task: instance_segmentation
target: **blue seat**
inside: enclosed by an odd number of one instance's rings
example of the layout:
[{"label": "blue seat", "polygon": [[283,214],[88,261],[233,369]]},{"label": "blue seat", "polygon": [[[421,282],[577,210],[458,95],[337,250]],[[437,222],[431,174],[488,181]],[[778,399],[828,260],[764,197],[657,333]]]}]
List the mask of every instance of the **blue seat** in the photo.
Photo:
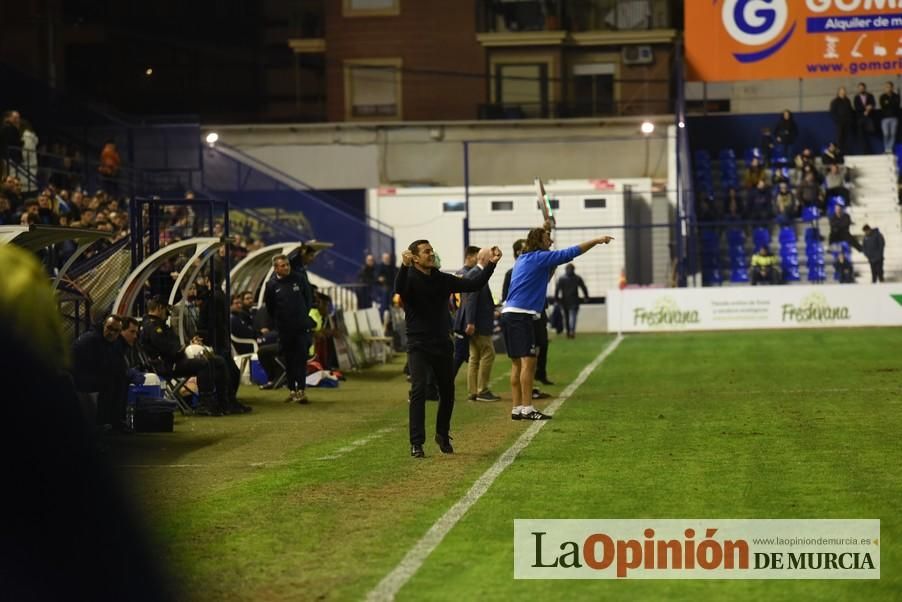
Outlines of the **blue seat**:
[{"label": "blue seat", "polygon": [[752,238],[755,249],[758,249],[763,246],[770,246],[771,236],[768,228],[762,227],[757,227],[753,229]]},{"label": "blue seat", "polygon": [[731,272],[731,282],[738,283],[748,282],[749,280],[748,269],[732,269]]},{"label": "blue seat", "polygon": [[797,256],[781,256],[781,262],[784,268],[788,266],[793,266],[798,267],[799,263]]},{"label": "blue seat", "polygon": [[791,226],[785,226],[780,228],[779,237],[779,241],[781,244],[792,243],[797,243],[797,238],[795,228]]},{"label": "blue seat", "polygon": [[817,206],[807,206],[802,209],[801,219],[804,221],[816,221],[819,217],[819,212]]},{"label": "blue seat", "polygon": [[784,266],[783,271],[783,281],[798,281],[802,278],[800,278],[799,266]]},{"label": "blue seat", "polygon": [[763,158],[760,149],[757,147],[752,147],[746,149],[744,153],[744,159],[746,163],[750,163],[752,159],[757,159],[761,160]]}]

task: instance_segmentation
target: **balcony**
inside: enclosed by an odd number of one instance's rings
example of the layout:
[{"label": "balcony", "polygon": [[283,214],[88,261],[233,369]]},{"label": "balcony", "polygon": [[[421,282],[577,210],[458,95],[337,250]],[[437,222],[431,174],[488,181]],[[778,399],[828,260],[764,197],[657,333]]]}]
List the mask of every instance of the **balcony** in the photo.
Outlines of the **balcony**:
[{"label": "balcony", "polygon": [[675,11],[672,0],[478,0],[478,31],[482,34],[523,34],[538,32],[567,31],[571,33],[605,31],[609,32],[671,29],[675,25],[672,15]]}]

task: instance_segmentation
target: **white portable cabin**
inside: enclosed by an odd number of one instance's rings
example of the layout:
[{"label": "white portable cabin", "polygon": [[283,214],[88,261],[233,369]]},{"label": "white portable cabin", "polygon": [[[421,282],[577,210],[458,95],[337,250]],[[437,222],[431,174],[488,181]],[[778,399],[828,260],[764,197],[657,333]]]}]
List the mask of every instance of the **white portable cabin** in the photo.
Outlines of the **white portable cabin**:
[{"label": "white portable cabin", "polygon": [[[594,249],[573,261],[577,272],[584,280],[591,296],[603,296],[608,289],[617,287],[622,269],[628,264],[628,249],[634,249],[635,232],[623,226],[628,223],[627,203],[651,203],[652,183],[648,177],[627,179],[568,180],[545,182],[546,193],[552,198],[557,227],[554,233],[554,248],[559,249],[605,234],[616,238],[611,244]],[[368,191],[367,211],[369,216],[394,227],[397,257],[415,239],[428,239],[440,257],[443,270],[453,272],[462,266],[464,251],[464,218],[467,213],[464,187],[420,187],[416,188],[382,187]],[[500,299],[504,273],[513,266],[512,244],[515,240],[526,237],[528,230],[542,225],[543,217],[538,207],[534,185],[510,186],[471,186],[469,190],[469,244],[480,246],[498,245],[505,254],[490,284],[496,299]],[[553,294],[554,278],[548,290]]]}]

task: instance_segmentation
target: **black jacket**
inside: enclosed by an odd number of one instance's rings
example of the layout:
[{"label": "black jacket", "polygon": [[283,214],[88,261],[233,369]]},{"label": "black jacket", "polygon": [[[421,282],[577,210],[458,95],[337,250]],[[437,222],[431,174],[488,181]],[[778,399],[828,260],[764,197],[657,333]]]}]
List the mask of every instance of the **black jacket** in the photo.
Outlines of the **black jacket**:
[{"label": "black jacket", "polygon": [[[485,336],[489,336],[493,333],[494,325],[494,304],[491,291],[487,283],[479,291],[466,294],[461,311],[463,315],[463,325],[474,324],[476,333]],[[477,266],[467,271],[463,278],[468,279],[474,279],[479,277],[482,271]]]},{"label": "black jacket", "polygon": [[837,97],[831,101],[829,109],[832,121],[838,126],[847,126],[852,124],[854,116],[854,111],[851,102],[848,97]]},{"label": "black jacket", "polygon": [[[232,312],[230,316],[231,334],[235,337],[245,339],[257,339],[257,332],[254,327],[252,318],[248,312],[242,310],[238,312]],[[241,354],[253,352],[253,347],[248,344],[236,344],[234,345],[237,352]]]},{"label": "black jacket", "polygon": [[408,349],[420,349],[428,351],[443,350],[442,346],[449,344],[450,322],[448,318],[448,297],[455,292],[478,292],[488,281],[495,269],[495,264],[490,262],[475,278],[469,279],[460,278],[434,269],[427,275],[415,268],[402,266],[399,270],[395,285],[395,292],[399,294],[404,304],[408,343]]},{"label": "black jacket", "polygon": [[884,252],[885,240],[878,228],[873,228],[864,237],[862,245],[863,247],[863,252],[870,262],[882,261],[884,258]]},{"label": "black jacket", "polygon": [[575,273],[571,276],[566,274],[559,278],[556,285],[555,294],[555,299],[560,299],[566,307],[577,307],[580,303],[579,291],[582,290],[584,297],[588,298],[589,296],[587,288],[582,278]]},{"label": "black jacket", "polygon": [[142,322],[141,334],[139,339],[144,350],[152,360],[161,359],[166,365],[165,367],[170,369],[181,357],[183,350],[177,334],[172,329],[164,320],[156,316],[145,315]]},{"label": "black jacket", "polygon": [[876,107],[874,96],[871,94],[866,92],[864,101],[862,101],[861,95],[857,94],[854,97],[853,103],[855,112],[859,117],[863,117],[866,106],[869,105],[872,107],[872,112],[869,116],[873,117],[873,111]]},{"label": "black jacket", "polygon": [[900,113],[900,94],[893,92],[890,94],[883,93],[879,98],[881,114],[881,118],[898,118]]},{"label": "black jacket", "polygon": [[114,371],[124,374],[126,367],[121,351],[116,342],[108,342],[103,336],[101,328],[94,328],[82,334],[75,342],[73,346],[73,375],[76,386],[76,390],[84,392],[99,392],[110,379]]},{"label": "black jacket", "polygon": [[308,314],[311,307],[307,302],[312,296],[306,278],[297,271],[292,271],[284,278],[273,277],[266,285],[264,297],[264,304],[270,317],[281,334],[285,335],[308,331],[311,327],[312,321]]},{"label": "black jacket", "polygon": [[789,120],[781,118],[774,127],[774,135],[775,141],[784,144],[793,144],[798,136],[798,128],[793,118],[791,116]]}]

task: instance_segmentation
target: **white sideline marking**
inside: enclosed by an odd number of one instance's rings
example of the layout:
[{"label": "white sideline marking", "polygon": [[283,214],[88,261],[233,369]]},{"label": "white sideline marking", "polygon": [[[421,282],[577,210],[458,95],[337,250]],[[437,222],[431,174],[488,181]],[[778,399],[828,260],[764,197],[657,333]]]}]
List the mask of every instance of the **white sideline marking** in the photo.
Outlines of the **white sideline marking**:
[{"label": "white sideline marking", "polygon": [[338,449],[332,454],[317,458],[317,460],[325,461],[334,460],[360,447],[396,429],[393,427],[388,427],[379,430],[368,436],[357,440],[343,447]]},{"label": "white sideline marking", "polygon": [[[393,600],[400,590],[420,568],[428,557],[463,516],[486,492],[498,477],[516,458],[548,421],[534,421],[531,425],[474,484],[467,493],[444,514],[408,552],[398,565],[368,594],[366,600],[379,601]],[[618,347],[624,337],[621,334],[591,362],[579,374],[543,412],[553,415],[557,410],[605,359]]]}]

